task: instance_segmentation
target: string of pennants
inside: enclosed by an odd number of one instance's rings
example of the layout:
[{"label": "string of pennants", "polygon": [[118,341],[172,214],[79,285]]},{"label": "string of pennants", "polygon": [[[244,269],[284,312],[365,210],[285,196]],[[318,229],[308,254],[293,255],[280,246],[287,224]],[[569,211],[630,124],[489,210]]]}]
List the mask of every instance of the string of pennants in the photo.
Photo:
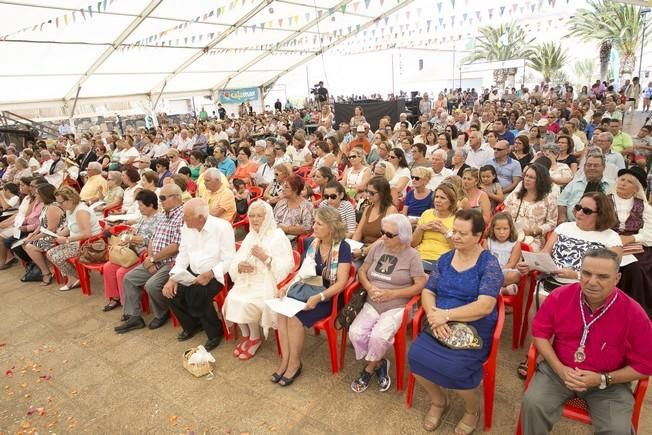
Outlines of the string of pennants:
[{"label": "string of pennants", "polygon": [[[358,38],[369,39],[376,39],[380,36],[390,36],[394,38],[409,37],[424,33],[438,33],[442,31],[454,31],[460,27],[467,27],[475,23],[482,24],[485,18],[490,20],[494,19],[494,12],[498,13],[497,19],[509,19],[515,14],[532,15],[539,11],[547,1],[549,6],[555,6],[555,0],[530,0],[520,3],[513,3],[509,9],[504,6],[489,9],[484,11],[478,10],[473,13],[464,13],[447,17],[441,17],[434,23],[432,19],[414,21],[413,18],[422,16],[423,11],[420,7],[413,11],[407,11],[387,17],[375,23],[373,27],[363,31]],[[262,50],[292,48],[310,45],[317,45],[314,50],[318,49],[322,44],[331,43],[338,38],[360,29],[360,24],[320,33],[308,32],[284,44],[278,46],[274,43],[257,45],[247,48],[253,50]],[[120,50],[129,50],[143,46],[168,47],[186,47],[190,44],[199,44],[208,43],[220,34],[216,32],[202,33],[167,39],[162,39],[168,34],[161,32],[160,37],[154,35],[129,45],[122,46]],[[235,35],[262,31],[275,27],[261,23],[242,26],[235,31]],[[193,22],[184,22],[174,27],[178,29],[186,28]],[[287,18],[288,22],[292,21],[296,22],[297,16]],[[526,23],[522,25],[529,31],[531,23]],[[537,30],[541,29],[541,22],[536,23]],[[306,22],[310,21],[311,16],[305,16]],[[551,26],[553,20],[549,19],[547,25]],[[327,13],[336,13],[332,9]],[[440,37],[433,40],[441,40]],[[455,4],[455,0],[450,1]]]},{"label": "string of pennants", "polygon": [[25,27],[5,35],[0,36],[0,40],[4,40],[22,33],[49,30],[53,28],[58,29],[62,29],[75,24],[84,23],[91,20],[100,14],[107,11],[108,8],[119,0],[101,0],[91,3],[87,6],[63,15],[60,15],[33,25]]}]

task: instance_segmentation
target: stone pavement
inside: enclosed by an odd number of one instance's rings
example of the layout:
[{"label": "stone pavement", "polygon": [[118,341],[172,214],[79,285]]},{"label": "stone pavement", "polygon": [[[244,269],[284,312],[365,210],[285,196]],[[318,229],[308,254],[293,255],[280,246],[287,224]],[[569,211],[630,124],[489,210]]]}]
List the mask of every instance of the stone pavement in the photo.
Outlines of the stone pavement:
[{"label": "stone pavement", "polygon": [[[56,285],[45,287],[18,281],[20,266],[2,272],[0,318],[0,433],[176,434],[181,433],[270,434],[405,434],[422,433],[421,419],[428,406],[424,391],[417,386],[414,409],[406,409],[403,394],[398,394],[394,386],[386,393],[380,393],[373,385],[363,394],[354,394],[348,386],[362,365],[355,362],[350,344],[344,369],[339,375],[331,375],[326,338],[308,331],[304,359],[305,372],[292,387],[282,388],[267,380],[277,365],[276,349],[272,336],[251,361],[242,362],[232,357],[233,344],[224,342],[213,352],[217,360],[216,377],[195,379],[182,368],[181,357],[185,349],[205,342],[202,333],[187,343],[177,343],[171,323],[156,331],[140,330],[123,335],[115,334],[112,329],[119,322],[120,310],[103,314],[102,282],[93,274],[93,296],[82,296],[78,289],[65,293],[58,292]],[[508,315],[499,351],[493,434],[513,434],[523,385],[514,372],[524,352],[510,350],[511,319]],[[461,401],[456,397],[439,433],[451,433],[462,412]],[[555,434],[590,433],[587,427],[563,419],[555,428]],[[641,420],[642,433],[652,431],[652,407],[648,398]]]}]

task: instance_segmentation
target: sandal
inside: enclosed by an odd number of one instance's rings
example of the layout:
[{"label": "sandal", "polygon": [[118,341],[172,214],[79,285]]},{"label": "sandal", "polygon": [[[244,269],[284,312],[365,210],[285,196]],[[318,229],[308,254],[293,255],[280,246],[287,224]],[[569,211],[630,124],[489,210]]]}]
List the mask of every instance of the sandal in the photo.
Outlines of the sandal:
[{"label": "sandal", "polygon": [[233,356],[235,357],[239,357],[240,353],[242,352],[242,348],[246,343],[249,339],[249,336],[243,336],[241,341],[240,341],[236,347],[233,352]]},{"label": "sandal", "polygon": [[80,286],[80,282],[81,281],[77,280],[70,285],[67,284],[59,288],[59,291],[67,291],[71,290]]},{"label": "sandal", "polygon": [[[448,401],[446,396],[444,396],[444,406],[439,406],[432,404],[429,410],[424,417],[423,423],[423,427],[425,431],[431,432],[436,430],[441,424],[443,420],[443,417],[447,410],[448,406]],[[440,410],[439,415],[433,415],[432,413],[433,409]]]},{"label": "sandal", "polygon": [[291,377],[289,378],[284,375],[281,377],[278,383],[280,386],[285,387],[290,386],[300,375],[302,371],[302,362],[295,374]]},{"label": "sandal", "polygon": [[111,311],[116,308],[120,306],[121,306],[120,300],[118,299],[111,298],[109,303],[103,307],[103,311],[106,312]]},{"label": "sandal", "polygon": [[271,375],[271,380],[273,383],[277,383],[282,379],[285,372],[279,374],[275,372]]},{"label": "sandal", "polygon": [[[252,340],[248,340],[245,345],[241,349],[238,358],[243,361],[251,359],[256,353],[260,346],[262,342],[262,338]],[[254,351],[250,352],[251,347],[258,345]]]},{"label": "sandal", "polygon": [[[53,278],[53,274],[51,273],[46,273],[48,274],[44,274],[43,277],[42,281],[40,284],[40,286],[49,286],[51,283]],[[45,278],[48,277],[47,279]]]},{"label": "sandal", "polygon": [[465,415],[471,415],[475,416],[475,424],[472,426],[469,425],[460,420],[454,430],[455,435],[469,435],[473,433],[476,429],[479,421],[479,412],[473,413],[469,413],[465,411]]},{"label": "sandal", "polygon": [[525,361],[520,362],[517,369],[517,373],[520,378],[524,380],[527,378],[528,368],[528,364],[527,360],[523,360]]},{"label": "sandal", "polygon": [[357,393],[361,393],[365,391],[368,387],[371,380],[374,375],[373,371],[372,373],[368,372],[363,368],[358,377],[352,382],[351,387],[352,391]]}]

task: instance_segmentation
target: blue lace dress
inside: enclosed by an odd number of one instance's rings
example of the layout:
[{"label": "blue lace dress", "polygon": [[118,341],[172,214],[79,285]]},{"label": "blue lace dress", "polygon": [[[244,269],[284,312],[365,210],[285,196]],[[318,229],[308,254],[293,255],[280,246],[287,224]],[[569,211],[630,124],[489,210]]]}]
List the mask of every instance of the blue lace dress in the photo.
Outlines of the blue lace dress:
[{"label": "blue lace dress", "polygon": [[[476,328],[483,341],[482,350],[452,350],[440,344],[429,334],[422,332],[413,343],[408,354],[409,365],[412,372],[442,387],[450,389],[471,389],[478,386],[483,376],[482,366],[490,352],[491,340],[497,319],[497,307],[490,314],[481,319],[468,323]],[[503,275],[498,261],[489,251],[484,250],[473,267],[459,272],[451,264],[455,250],[441,256],[430,276],[425,288],[435,294],[437,308],[450,309],[469,304],[474,301],[481,295],[497,298],[503,283]]]}]

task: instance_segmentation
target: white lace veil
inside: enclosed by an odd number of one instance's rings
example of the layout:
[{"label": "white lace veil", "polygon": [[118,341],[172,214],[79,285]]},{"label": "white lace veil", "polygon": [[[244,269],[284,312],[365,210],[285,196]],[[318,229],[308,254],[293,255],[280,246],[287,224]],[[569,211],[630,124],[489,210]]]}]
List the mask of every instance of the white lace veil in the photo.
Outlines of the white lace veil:
[{"label": "white lace veil", "polygon": [[265,216],[263,222],[259,231],[255,231],[251,225],[250,227],[250,232],[257,244],[266,237],[270,236],[275,232],[277,228],[277,224],[274,218],[273,214],[273,210],[270,204],[259,199],[252,203],[249,207],[248,213],[248,217],[252,210],[258,208],[263,208],[265,212]]}]

